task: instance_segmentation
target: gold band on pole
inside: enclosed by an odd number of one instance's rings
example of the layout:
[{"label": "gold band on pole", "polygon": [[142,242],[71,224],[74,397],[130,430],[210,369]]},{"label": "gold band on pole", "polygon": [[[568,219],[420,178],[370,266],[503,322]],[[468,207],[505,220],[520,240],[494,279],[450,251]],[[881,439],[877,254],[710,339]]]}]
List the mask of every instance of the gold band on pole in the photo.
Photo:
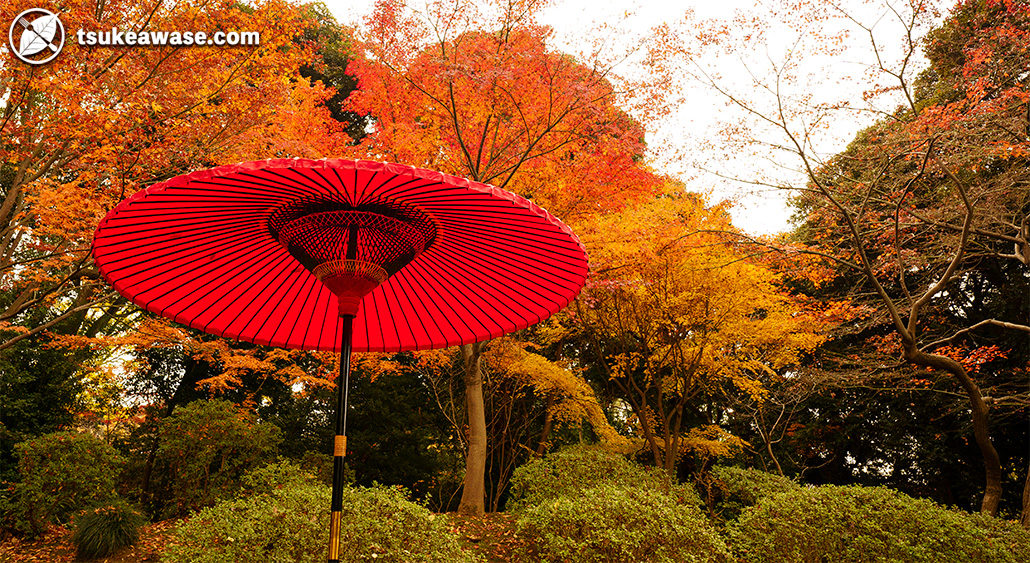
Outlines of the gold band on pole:
[{"label": "gold band on pole", "polygon": [[346,436],[336,435],[334,441],[334,457],[345,457],[347,438]]},{"label": "gold band on pole", "polygon": [[330,542],[328,559],[332,561],[339,561],[340,530],[341,520],[341,511],[331,511],[330,532]]}]

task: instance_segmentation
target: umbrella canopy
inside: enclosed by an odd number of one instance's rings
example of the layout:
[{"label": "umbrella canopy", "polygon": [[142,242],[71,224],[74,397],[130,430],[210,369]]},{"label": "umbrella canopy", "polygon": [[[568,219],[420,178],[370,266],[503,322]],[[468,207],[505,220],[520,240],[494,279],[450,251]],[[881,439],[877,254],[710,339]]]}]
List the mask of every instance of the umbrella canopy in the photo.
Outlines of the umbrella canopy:
[{"label": "umbrella canopy", "polygon": [[340,351],[343,333],[342,314],[354,314],[353,347],[356,351],[393,351],[444,347],[489,339],[537,323],[567,305],[585,284],[587,261],[583,246],[567,226],[528,200],[492,186],[414,167],[368,161],[281,159],[241,163],[200,171],[153,185],[119,204],[98,226],[92,251],[103,276],[117,291],[144,309],[209,333],[278,347]]}]

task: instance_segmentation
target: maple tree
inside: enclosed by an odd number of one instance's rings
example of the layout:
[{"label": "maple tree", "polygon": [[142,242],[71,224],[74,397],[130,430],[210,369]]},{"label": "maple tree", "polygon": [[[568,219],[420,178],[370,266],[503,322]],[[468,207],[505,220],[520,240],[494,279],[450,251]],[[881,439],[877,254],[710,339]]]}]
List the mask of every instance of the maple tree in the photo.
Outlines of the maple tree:
[{"label": "maple tree", "polygon": [[[557,432],[564,428],[583,430],[586,426],[609,448],[617,451],[626,450],[629,444],[608,422],[600,402],[592,388],[570,363],[549,359],[534,341],[538,336],[525,334],[532,337],[528,342],[506,337],[487,342],[482,357],[484,404],[487,443],[485,477],[486,504],[491,512],[500,509],[513,468],[535,455],[544,455]],[[468,448],[466,399],[464,385],[454,383],[462,381],[464,362],[448,350],[430,350],[398,355],[362,354],[359,366],[374,382],[411,372],[422,384],[450,426],[449,433],[463,454]],[[451,504],[447,498],[441,498],[441,511]],[[442,494],[445,479],[439,481]]]},{"label": "maple tree", "polygon": [[488,414],[488,474],[491,478],[487,488],[490,511],[496,511],[500,507],[501,497],[516,466],[526,462],[532,455],[543,456],[557,433],[563,428],[590,429],[606,448],[617,451],[626,450],[630,443],[611,426],[593,389],[582,376],[567,362],[554,361],[539,352],[537,345],[506,338],[492,341],[484,355],[489,375],[485,397]]},{"label": "maple tree", "polygon": [[[618,107],[622,91],[615,86],[611,65],[601,60],[578,60],[548,46],[548,30],[535,24],[533,18],[543,2],[507,0],[482,4],[469,2],[431,3],[422,14],[394,1],[378,2],[362,46],[368,57],[353,64],[360,89],[346,101],[348,110],[373,116],[371,131],[361,146],[373,158],[398,161],[496,185],[528,197],[566,221],[601,210],[619,209],[625,202],[653,191],[657,184],[652,174],[638,164],[637,156],[643,154],[643,128]],[[467,465],[460,512],[481,513],[485,510],[486,416],[483,400],[482,343],[461,345],[469,426]]]},{"label": "maple tree", "polygon": [[786,371],[795,368],[805,353],[821,343],[823,322],[777,286],[777,273],[751,260],[717,231],[731,228],[725,207],[709,207],[696,195],[679,193],[675,185],[667,194],[619,213],[600,216],[584,237],[593,252],[596,271],[576,304],[574,321],[585,342],[582,361],[597,367],[618,390],[617,396],[628,404],[633,414],[635,431],[657,464],[672,477],[682,456],[695,453],[703,462],[737,453],[746,444],[717,427],[720,421],[702,408],[705,400],[725,393],[742,394],[761,402],[766,393],[764,381],[781,379]]},{"label": "maple tree", "polygon": [[[770,59],[767,74],[750,69],[759,87],[750,92],[735,91],[703,71],[697,75],[742,111],[757,129],[736,128],[756,145],[764,144],[795,158],[805,182],[784,186],[796,193],[800,222],[793,243],[766,241],[767,248],[819,256],[828,268],[809,282],[825,287],[834,286],[869,312],[847,330],[885,338],[879,351],[903,359],[903,365],[949,373],[968,397],[974,436],[984,461],[985,486],[981,509],[996,515],[1002,492],[1002,461],[990,437],[990,406],[973,373],[942,346],[962,341],[975,342],[996,328],[1021,332],[1008,352],[1025,355],[1026,318],[1018,315],[1017,298],[1007,307],[983,306],[1002,283],[1025,283],[1020,268],[987,266],[993,257],[1025,264],[1026,189],[1025,180],[1026,77],[1020,65],[1026,54],[1027,8],[1024,3],[1001,0],[958,3],[948,20],[926,38],[931,67],[918,75],[915,62],[926,30],[934,25],[935,4],[916,0],[897,6],[880,5],[901,32],[899,51],[892,55],[872,25],[835,7],[813,3],[783,4],[777,14],[800,20],[799,28],[817,23],[824,29],[849,24],[868,45],[871,56],[863,105],[846,99],[820,103],[797,83],[797,52],[838,53],[847,33],[839,33],[830,40],[799,32],[799,41],[783,59]],[[861,133],[845,151],[824,159],[817,145],[828,126],[844,116],[866,112],[881,118]],[[966,349],[982,356],[990,347],[966,344]],[[716,39],[732,50],[729,40]]]},{"label": "maple tree", "polygon": [[[70,40],[59,57],[42,68],[21,64],[7,51],[0,83],[5,101],[0,122],[4,137],[2,199],[0,203],[0,335],[0,350],[71,318],[77,323],[64,331],[95,336],[106,329],[121,330],[129,310],[100,279],[88,253],[93,230],[108,209],[141,187],[196,167],[267,154],[265,144],[274,135],[271,115],[279,105],[287,109],[313,106],[326,95],[317,87],[293,78],[310,50],[295,40],[305,25],[304,13],[291,4],[274,0],[246,8],[234,2],[94,2],[86,0],[65,4],[60,14],[66,29],[237,29],[261,32],[260,46],[207,48],[159,47],[124,49],[79,46]],[[3,3],[4,13],[18,13],[32,4],[18,0]],[[32,311],[44,311],[29,325],[25,322]],[[310,116],[312,112],[298,109],[296,116]]]},{"label": "maple tree", "polygon": [[[172,372],[153,396],[164,416],[189,400],[244,386],[249,387],[239,401],[253,408],[262,377],[287,385],[321,386],[333,381],[328,368],[335,360],[248,346],[231,346],[162,321],[151,320],[105,285],[91,259],[90,246],[97,223],[118,202],[143,187],[198,167],[276,156],[327,157],[353,143],[347,129],[327,107],[340,85],[308,80],[300,70],[314,61],[313,52],[333,50],[339,60],[345,51],[340,36],[323,37],[316,32],[328,25],[309,9],[278,0],[243,5],[233,1],[163,2],[96,2],[86,0],[64,4],[58,13],[70,37],[60,55],[43,67],[24,65],[5,50],[0,85],[2,92],[0,186],[0,357],[19,370],[3,370],[3,385],[25,407],[42,393],[30,389],[74,389],[73,397],[48,403],[44,412],[60,411],[55,421],[67,420],[76,410],[81,423],[92,425],[96,417],[108,429],[135,416],[122,399],[149,369],[146,361],[162,355],[182,357],[182,372]],[[135,30],[254,31],[261,34],[260,45],[244,47],[160,47],[114,48],[78,46],[72,39],[75,29],[111,29]],[[3,422],[10,438],[40,431],[38,424],[5,408]],[[73,365],[45,374],[31,366],[49,355],[67,357]],[[159,442],[153,440],[143,474],[144,495],[148,492],[150,471]],[[4,13],[18,13],[32,4],[13,0],[1,3]],[[48,390],[50,400],[65,396]],[[6,438],[3,457],[10,457]],[[113,372],[122,369],[129,381]]]}]

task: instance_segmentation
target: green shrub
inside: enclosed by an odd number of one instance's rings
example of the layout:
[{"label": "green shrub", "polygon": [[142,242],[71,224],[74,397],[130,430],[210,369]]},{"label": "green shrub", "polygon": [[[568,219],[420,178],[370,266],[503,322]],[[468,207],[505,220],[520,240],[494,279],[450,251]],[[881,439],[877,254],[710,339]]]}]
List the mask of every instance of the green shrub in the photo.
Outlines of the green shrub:
[{"label": "green shrub", "polygon": [[1027,557],[1030,556],[1030,530],[1024,529],[1018,522],[1005,520],[980,513],[973,513],[968,515],[969,519],[985,534],[988,543],[1016,556]]},{"label": "green shrub", "polygon": [[125,461],[115,449],[95,436],[73,432],[57,432],[22,442],[15,447],[19,460],[20,481],[15,485],[8,503],[7,525],[17,532],[31,536],[43,534],[50,524],[67,522],[73,513],[114,498],[116,479]]},{"label": "green shrub", "polygon": [[92,559],[109,556],[121,548],[134,544],[139,539],[139,529],[147,522],[142,514],[129,506],[123,500],[119,499],[113,502],[86,511],[75,518],[72,539],[79,557],[85,559]]},{"label": "green shrub", "polygon": [[680,503],[670,496],[654,490],[605,483],[596,487],[580,491],[574,496],[561,496],[522,510],[517,521],[518,533],[529,542],[524,556],[529,560],[574,562],[613,561],[667,561],[686,562],[729,561],[730,557],[725,544],[697,507]]},{"label": "green shrub", "polygon": [[[269,562],[323,562],[327,557],[329,489],[321,484],[311,483],[286,487],[273,487],[272,491],[221,502],[194,515],[176,529],[176,538],[165,552],[165,563],[234,563],[238,561]],[[470,557],[462,552],[456,536],[451,533],[443,518],[406,499],[404,491],[393,488],[347,488],[343,492],[343,504],[340,560],[345,561],[468,561]],[[271,482],[267,472],[259,481],[266,485]],[[282,467],[270,471],[282,474]]]},{"label": "green shrub", "polygon": [[319,482],[316,476],[313,472],[306,470],[293,461],[280,459],[278,462],[270,463],[243,476],[241,480],[242,488],[239,496],[250,496],[256,494],[270,494],[280,490],[313,485]]},{"label": "green shrub", "polygon": [[[299,460],[299,466],[303,469],[313,474],[318,481],[326,485],[332,485],[333,463],[333,456],[327,453],[311,451],[306,451]],[[349,483],[354,481],[354,477],[353,472],[345,463],[345,478]]]},{"label": "green shrub", "polygon": [[707,482],[709,496],[714,513],[724,520],[735,520],[744,508],[754,505],[761,499],[778,493],[796,491],[802,488],[797,483],[785,477],[755,469],[721,466],[716,466],[711,469],[710,477]]},{"label": "green shrub", "polygon": [[244,474],[274,458],[281,440],[281,431],[273,424],[257,422],[252,414],[241,410],[232,403],[224,400],[193,401],[175,410],[173,414],[159,422],[159,443],[155,456],[151,490],[155,514],[164,518],[186,515],[191,511],[229,497],[237,490]]},{"label": "green shrub", "polygon": [[946,509],[926,500],[916,499],[886,488],[847,486],[820,486],[769,496],[744,511],[737,521],[729,526],[730,542],[741,561],[782,561],[815,562],[827,561],[984,562],[1019,560],[998,541],[991,541],[987,533],[967,514]]},{"label": "green shrub", "polygon": [[[508,510],[516,512],[560,496],[574,497],[583,490],[602,484],[612,484],[636,487],[657,491],[666,491],[666,476],[662,470],[646,467],[628,460],[624,457],[598,446],[577,445],[560,449],[542,458],[531,461],[517,468],[511,477],[511,491],[507,506]],[[693,486],[673,483],[669,493],[679,502],[695,506],[702,504]]]}]

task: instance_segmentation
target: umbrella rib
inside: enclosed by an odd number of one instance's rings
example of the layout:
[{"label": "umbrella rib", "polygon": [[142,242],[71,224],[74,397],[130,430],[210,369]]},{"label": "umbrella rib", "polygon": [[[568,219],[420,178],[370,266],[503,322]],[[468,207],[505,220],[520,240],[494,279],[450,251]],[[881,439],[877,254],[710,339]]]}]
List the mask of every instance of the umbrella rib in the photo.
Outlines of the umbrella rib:
[{"label": "umbrella rib", "polygon": [[[523,299],[530,300],[532,296],[528,296],[519,290],[522,288],[530,289],[524,285],[531,283],[544,291],[536,291],[537,294],[548,299],[552,304],[558,304],[552,299],[541,294],[545,291],[548,293],[556,293],[554,290],[543,285],[531,278],[515,279],[511,278],[490,266],[488,262],[480,265],[490,269],[492,273],[502,276],[510,282],[510,284],[504,285],[493,285],[497,278],[486,277],[480,278],[484,283],[482,284],[497,290],[506,290],[516,294]],[[441,247],[438,252],[448,257],[451,263],[462,261],[467,266],[469,263],[463,260],[462,255]],[[509,268],[515,264],[508,264]],[[516,311],[512,310],[512,313],[518,314]]]},{"label": "umbrella rib", "polygon": [[[318,338],[316,342],[315,349],[319,349],[324,341],[324,335],[325,327],[329,324],[328,319],[330,307],[322,307],[323,313],[321,321],[318,325]],[[335,329],[334,332],[335,335]]]},{"label": "umbrella rib", "polygon": [[[278,270],[277,274],[268,277],[264,286],[259,294],[266,294],[268,289],[274,281],[278,281],[283,277],[284,273],[286,279],[295,274],[302,274],[303,270],[298,269],[295,262],[288,254],[283,253],[278,256],[279,264],[286,266]],[[238,333],[239,334],[244,334],[253,322],[259,316],[254,313]],[[275,292],[270,292],[262,305],[258,307],[258,312],[262,311],[275,297]],[[256,333],[260,333],[264,325],[263,321]],[[265,315],[266,322],[269,315]],[[291,264],[295,267],[290,268]],[[282,287],[281,283],[278,287]]]},{"label": "umbrella rib", "polygon": [[[125,277],[130,278],[141,273],[151,272],[150,276],[137,281],[135,283],[143,283],[152,281],[156,277],[161,276],[179,267],[173,264],[183,261],[187,257],[172,258],[158,263],[158,265],[163,266],[173,265],[165,270],[155,271],[155,268],[148,268],[146,272],[134,271]],[[211,266],[217,262],[212,260],[205,263],[198,263],[192,268],[183,273],[191,273],[205,266]],[[155,288],[151,288],[136,295],[141,295]],[[118,262],[120,260],[111,260],[111,264]],[[184,284],[180,284],[176,289],[180,288]],[[133,270],[135,270],[136,265],[133,265]],[[115,268],[115,272],[121,269]],[[233,254],[240,251],[237,249]],[[224,256],[229,257],[230,253]]]},{"label": "umbrella rib", "polygon": [[[465,302],[455,297],[455,302],[461,306],[471,318],[477,322],[483,329],[489,330],[480,318],[473,314]],[[428,270],[432,270],[440,281],[444,281],[446,275],[435,268],[433,264],[426,262],[423,266]],[[483,309],[479,305],[474,303],[475,308],[484,316],[489,317]],[[462,321],[468,329],[470,334],[477,334],[468,324],[462,316]],[[452,289],[460,289],[455,285],[448,280],[448,283]],[[460,292],[456,292],[451,295],[460,295]],[[466,277],[466,281],[469,281]],[[476,340],[472,340],[474,343]]]},{"label": "umbrella rib", "polygon": [[[202,185],[211,185],[223,187],[243,187],[254,190],[257,185],[265,189],[264,194],[268,192],[299,197],[310,195],[310,193],[273,179],[266,178],[248,173],[244,172],[239,174],[239,177],[220,177],[218,181],[210,180],[201,180],[190,182],[190,184],[196,183]],[[179,187],[179,189],[187,188],[187,186]],[[282,178],[282,177],[273,173],[273,175]],[[242,181],[245,177],[248,181]]]},{"label": "umbrella rib", "polygon": [[[226,220],[206,221],[198,219],[190,221],[158,220],[150,221],[146,223],[131,223],[120,228],[126,229],[125,235],[130,235],[145,234],[154,230],[153,226],[172,223],[176,230],[168,230],[169,234],[174,233],[196,230],[188,228],[200,225],[209,227],[225,225],[230,226],[235,223],[227,219]],[[255,223],[259,221],[251,220],[244,224]],[[130,226],[135,229],[129,230]],[[148,225],[151,228],[147,229]],[[255,228],[252,225],[251,229]]]},{"label": "umbrella rib", "polygon": [[[422,298],[421,292],[413,286],[411,280],[408,279],[411,275],[407,269],[400,271],[396,277],[398,286],[402,282],[407,285],[409,291],[402,292],[412,306],[412,310],[415,310],[414,305],[411,299],[412,294],[417,299],[422,308],[426,313],[430,313],[428,305]],[[429,339],[431,344],[432,338],[429,338],[429,330],[424,321],[422,315],[416,314],[416,317],[423,329],[424,333]],[[427,316],[435,327],[438,334],[443,336],[444,332],[437,322],[433,314]]]},{"label": "umbrella rib", "polygon": [[[248,288],[237,294],[229,303],[223,304],[223,311],[227,310],[237,302],[241,298],[246,294]],[[243,281],[240,285],[243,285],[254,277],[265,273],[263,269],[255,268],[251,268],[251,272]],[[279,254],[274,253],[268,259],[273,260],[279,257],[279,262],[273,266],[279,267],[289,263],[283,259],[289,257]],[[225,336],[230,326],[232,325],[232,321],[230,321],[221,332],[220,336]],[[214,320],[213,318],[212,321],[208,321],[201,330],[208,332],[208,327]],[[212,303],[201,312],[197,317],[201,316],[205,312],[215,303]],[[269,297],[265,299],[265,304],[267,304]],[[266,282],[265,289],[268,285],[268,282]],[[266,262],[268,260],[262,260],[262,262]],[[277,273],[274,277],[278,277]]]},{"label": "umbrella rib", "polygon": [[359,204],[364,201],[365,193],[370,183],[376,178],[378,171],[372,173],[371,178],[362,186],[360,196],[357,192],[359,181],[359,171],[356,166],[353,171],[354,173],[353,189],[355,195],[354,204]]},{"label": "umbrella rib", "polygon": [[[375,194],[381,197],[392,198],[399,191],[405,193],[412,189],[416,190],[425,188],[436,185],[441,185],[440,181],[417,177],[410,177],[394,185],[390,185],[391,180],[396,180],[400,177],[392,176],[385,179],[382,183],[377,186],[377,190],[382,189],[384,190]],[[416,184],[420,182],[424,183],[411,187],[411,184]],[[411,201],[406,196],[404,201]]]},{"label": "umbrella rib", "polygon": [[[441,303],[446,303],[445,295],[441,294],[438,288],[424,277],[423,268],[419,267],[411,270],[413,274],[418,276],[421,280],[421,287],[428,293],[431,289],[439,299],[431,299],[430,301],[450,327],[452,335],[457,336],[460,340],[461,331],[452,323],[450,315],[445,314]],[[454,345],[452,341],[442,329],[440,334],[444,336],[445,345]],[[469,328],[466,323],[466,328]]]},{"label": "umbrella rib", "polygon": [[[295,274],[286,291],[285,296],[293,295],[293,289],[300,280],[304,279],[307,271],[299,267],[292,270],[291,274]],[[267,340],[271,345],[275,340],[275,336],[280,329],[285,315],[279,316],[279,323],[269,336]],[[256,334],[260,334],[264,333],[266,325],[271,317],[271,315],[266,315],[257,329]],[[289,311],[290,304],[286,304],[287,312]]]},{"label": "umbrella rib", "polygon": [[[175,218],[168,220],[154,220],[155,217],[166,217],[171,211],[179,215],[192,216],[196,215],[218,217],[229,215],[237,217],[248,216],[259,219],[263,216],[268,216],[268,204],[254,204],[250,205],[234,202],[232,209],[227,209],[224,201],[219,205],[214,202],[207,202],[211,204],[197,205],[196,200],[167,198],[162,201],[163,206],[156,205],[151,208],[143,210],[134,210],[130,213],[124,214],[120,217],[124,220],[139,218],[148,219],[148,224],[174,222]],[[183,208],[184,204],[190,207]],[[244,212],[240,209],[248,209]]]},{"label": "umbrella rib", "polygon": [[[319,176],[324,183],[324,185],[332,191],[339,197],[344,200],[347,200],[346,196],[340,190],[342,184],[335,183],[324,174],[324,169],[313,169],[315,173]],[[336,170],[332,169],[337,179],[340,178],[336,174]]]},{"label": "umbrella rib", "polygon": [[353,206],[354,204],[351,196],[352,194],[347,190],[347,186],[340,175],[339,170],[335,168],[331,168],[332,171],[337,180],[336,186],[337,192],[344,201],[349,205]]},{"label": "umbrella rib", "polygon": [[[390,320],[393,327],[394,335],[396,338],[395,342],[401,342],[401,339],[398,324],[393,313],[393,309],[391,305],[391,299],[387,299],[384,294],[384,304],[387,310],[386,318]],[[383,326],[382,317],[380,317],[380,329],[383,333]],[[386,345],[385,334],[383,334],[384,350],[385,352]],[[381,293],[385,294],[387,292],[383,291]]]},{"label": "umbrella rib", "polygon": [[[299,313],[293,317],[293,323],[285,340],[288,343],[293,341],[293,335],[301,318],[301,314],[307,310],[307,304],[313,292],[315,292],[316,285],[321,285],[312,275],[307,279],[305,279],[305,284],[307,288],[307,293],[305,297]],[[303,348],[305,340],[301,340]],[[305,337],[307,328],[305,326]],[[308,323],[310,326],[310,317]]]},{"label": "umbrella rib", "polygon": [[[273,183],[284,189],[301,196],[308,196],[312,195],[311,191],[304,189],[312,187],[310,184],[300,181],[296,178],[290,177],[273,169],[264,169],[267,173],[281,180]],[[303,179],[307,176],[300,175]],[[288,170],[296,170],[292,168]]]},{"label": "umbrella rib", "polygon": [[[232,186],[224,183],[196,181],[195,184],[203,184],[203,187],[190,185],[178,186],[166,189],[156,195],[163,196],[179,195],[180,192],[195,192],[205,194],[224,194],[225,199],[229,201],[237,200],[263,202],[267,201],[273,205],[281,204],[290,200],[286,198],[291,194],[264,189],[260,190],[254,188],[254,184],[243,184],[236,187],[247,188],[253,191],[235,191],[227,189]],[[275,184],[270,183],[264,188],[281,187]]]},{"label": "umbrella rib", "polygon": [[487,216],[470,214],[466,216],[466,220],[459,220],[462,216],[451,213],[451,217],[438,219],[439,224],[454,228],[470,227],[470,223],[467,219],[473,219],[479,222],[473,223],[484,232],[488,232],[496,236],[506,236],[521,235],[521,239],[530,239],[534,242],[552,244],[556,243],[561,244],[551,251],[556,254],[565,254],[558,251],[564,249],[579,251],[567,246],[570,241],[561,237],[553,236],[544,228],[531,227],[517,223],[508,223]]},{"label": "umbrella rib", "polygon": [[[200,311],[195,313],[188,324],[205,332],[212,332],[208,329],[214,321],[217,320],[217,315],[213,318],[205,323],[202,327],[195,325],[199,324],[198,320],[213,307],[217,304],[220,305],[223,313],[229,309],[234,304],[245,294],[245,290],[236,295],[229,303],[223,303],[222,301],[227,294],[223,294],[223,298],[213,299]],[[257,275],[263,273],[258,269],[251,269],[250,274],[242,280],[240,284],[233,284],[237,287],[244,285]],[[191,305],[182,309],[183,313],[198,301],[194,301]],[[225,327],[217,335],[225,337]],[[204,293],[202,297],[209,297],[211,292]],[[259,262],[265,262],[265,259],[260,259]],[[268,257],[274,258],[274,254]],[[226,324],[226,328],[230,325]]]},{"label": "umbrella rib", "polygon": [[[188,285],[216,271],[217,270],[209,269],[181,283],[172,289],[179,290]],[[179,279],[185,278],[184,274],[191,274],[206,266],[218,266],[218,264],[207,263],[209,264],[201,264],[179,275]],[[198,301],[201,297],[197,297],[187,305],[179,307],[178,310],[183,313]],[[158,287],[157,285],[136,295],[141,296]],[[173,292],[167,291],[159,295],[161,296],[157,298],[167,297]],[[233,273],[231,271],[224,272],[220,275],[215,275],[216,279],[222,278],[227,273]],[[162,308],[161,315],[164,316],[164,311],[168,310],[172,305],[170,304]],[[275,255],[270,251],[263,251],[263,255],[268,256]],[[175,304],[180,305],[185,301],[183,300],[177,300]],[[190,295],[195,295],[200,292],[190,292]],[[184,324],[190,324],[192,327],[191,321]],[[206,293],[201,296],[209,295]]]},{"label": "umbrella rib", "polygon": [[370,351],[371,347],[370,343],[371,341],[369,337],[369,324],[367,320],[368,316],[366,313],[366,319],[364,323],[365,333],[365,349]]},{"label": "umbrella rib", "polygon": [[[524,254],[532,254],[538,256],[537,263],[544,263],[548,261],[556,268],[571,274],[575,275],[579,272],[585,270],[585,260],[581,259],[570,262],[565,260],[566,256],[562,254],[557,254],[541,255],[539,247],[528,247],[513,244],[505,250],[509,253],[523,255],[521,262],[526,262]],[[485,238],[481,236],[475,237],[470,236],[460,239],[448,236],[446,240],[449,242],[454,243],[460,240],[467,246],[480,249],[481,251],[488,252],[496,251],[497,246],[486,245],[475,239],[480,238]],[[558,267],[559,263],[573,269]],[[472,231],[465,234],[472,234],[476,232]],[[512,242],[510,239],[502,242]],[[553,261],[548,259],[553,257]]]},{"label": "umbrella rib", "polygon": [[[437,223],[454,227],[467,227],[471,223],[489,232],[501,235],[519,234],[525,237],[532,237],[537,242],[557,243],[562,248],[574,248],[581,250],[580,245],[554,232],[542,221],[534,220],[532,224],[528,224],[524,221],[509,221],[512,214],[507,213],[503,216],[499,214],[473,213],[458,213],[451,210],[448,214],[437,218]],[[539,219],[533,216],[522,216],[523,219]],[[434,211],[432,207],[427,209],[430,213]],[[570,243],[575,247],[570,247]]]},{"label": "umbrella rib", "polygon": [[[151,247],[142,246],[140,252],[115,258],[116,252],[105,253],[104,256],[111,256],[110,264],[116,264],[146,256],[148,248],[153,259],[135,262],[122,266],[118,269],[133,269],[144,264],[158,260],[158,265],[165,265],[173,262],[191,258],[197,259],[208,258],[204,256],[197,256],[198,251],[216,248],[223,243],[232,242],[242,242],[253,240],[258,243],[263,243],[276,247],[272,241],[259,237],[255,238],[252,233],[228,233],[224,236],[214,237],[204,235],[208,233],[200,233],[194,236],[164,241]],[[206,241],[191,248],[192,253],[184,256],[181,252],[176,253],[176,246],[180,246],[184,239],[189,243],[195,239]],[[179,242],[180,244],[173,246],[165,243]],[[163,261],[159,260],[167,257],[173,257]],[[217,260],[210,257],[210,261]],[[163,252],[158,254],[158,249]]]},{"label": "umbrella rib", "polygon": [[[399,344],[404,341],[401,337],[399,324],[397,318],[403,320],[409,335],[413,341],[417,340],[407,316],[403,314],[403,308],[400,315],[396,318],[391,313],[391,319],[393,319],[394,329],[397,338],[396,341]],[[397,292],[396,283],[387,282],[381,291],[385,294],[388,290],[392,295],[394,300],[399,304],[402,302],[401,297]],[[386,298],[388,305],[391,300]]]},{"label": "umbrella rib", "polygon": [[[525,257],[520,256],[510,251],[502,253],[508,255],[514,254],[513,259],[505,260],[505,265],[510,268],[525,273],[527,276],[534,275],[543,279],[549,277],[553,277],[565,282],[574,282],[568,277],[562,276],[545,271],[533,271],[529,268],[522,265],[526,263]],[[470,252],[488,253],[501,254],[496,247],[481,245],[469,239],[452,239],[448,238],[446,242],[453,246],[462,248]],[[585,264],[582,264],[578,272],[562,268],[554,268],[566,273],[570,276],[585,277],[587,268]],[[559,287],[564,287],[565,283],[559,283],[551,281],[552,284]]]},{"label": "umbrella rib", "polygon": [[[503,259],[504,267],[518,271],[528,278],[537,278],[554,286],[564,287],[566,281],[571,281],[570,276],[578,277],[586,273],[585,263],[579,269],[583,274],[561,268],[555,268],[569,275],[565,276],[545,270],[534,269],[525,265],[527,261],[531,266],[542,262],[528,262],[525,256],[508,249],[480,244],[468,239],[446,239],[450,246],[462,249],[470,253],[483,253]],[[500,263],[499,259],[483,263]],[[441,245],[442,248],[448,245]],[[553,278],[557,281],[547,278]]]}]

